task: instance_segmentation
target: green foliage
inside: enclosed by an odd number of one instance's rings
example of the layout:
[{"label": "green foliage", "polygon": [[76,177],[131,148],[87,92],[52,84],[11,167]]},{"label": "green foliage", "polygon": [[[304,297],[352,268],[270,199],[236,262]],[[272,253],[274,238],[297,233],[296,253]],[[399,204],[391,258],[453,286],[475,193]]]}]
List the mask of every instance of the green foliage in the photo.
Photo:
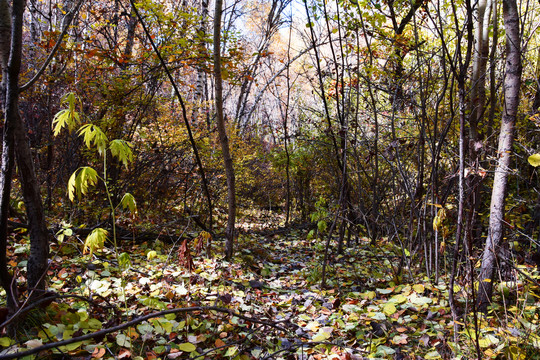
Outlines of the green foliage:
[{"label": "green foliage", "polygon": [[104,246],[104,244],[108,237],[108,231],[104,229],[100,228],[96,228],[88,235],[85,241],[83,252],[85,254],[89,254],[91,259],[93,253],[98,250],[101,250]]},{"label": "green foliage", "polygon": [[121,204],[123,209],[129,209],[129,210],[132,214],[136,214],[137,210],[137,205],[135,199],[132,194],[128,193],[127,193],[122,197]]},{"label": "green foliage", "polygon": [[67,104],[69,108],[59,111],[55,116],[52,123],[54,136],[58,135],[64,127],[67,127],[70,132],[80,123],[80,117],[79,112],[76,111],[76,105],[77,99],[74,93],[70,92],[63,97],[61,101],[62,104]]},{"label": "green foliage", "polygon": [[130,255],[126,252],[122,252],[118,257],[118,261],[120,268],[125,270],[131,266],[131,262]]},{"label": "green foliage", "polygon": [[78,132],[80,136],[83,136],[84,142],[87,147],[90,148],[95,145],[100,155],[104,155],[107,147],[108,141],[107,137],[99,127],[95,125],[91,124],[85,124],[80,128]]},{"label": "green foliage", "polygon": [[55,235],[58,242],[61,243],[64,241],[65,237],[68,237],[73,235],[73,231],[72,230],[69,226],[63,225],[62,229],[58,231]]},{"label": "green foliage", "polygon": [[[311,214],[310,218],[312,222],[316,223],[317,227],[317,235],[322,236],[326,231],[328,226],[327,222],[329,215],[328,209],[326,204],[326,200],[321,196],[315,205],[316,211]],[[316,234],[311,231],[308,235],[311,238]]]},{"label": "green foliage", "polygon": [[90,186],[95,186],[99,178],[97,172],[93,168],[89,167],[81,167],[72,174],[68,182],[68,195],[70,200],[74,202],[75,194],[80,199],[82,195],[86,195]]},{"label": "green foliage", "polygon": [[131,148],[131,144],[124,140],[115,139],[110,142],[109,147],[112,156],[116,157],[127,169],[129,163],[133,162],[133,154]]}]

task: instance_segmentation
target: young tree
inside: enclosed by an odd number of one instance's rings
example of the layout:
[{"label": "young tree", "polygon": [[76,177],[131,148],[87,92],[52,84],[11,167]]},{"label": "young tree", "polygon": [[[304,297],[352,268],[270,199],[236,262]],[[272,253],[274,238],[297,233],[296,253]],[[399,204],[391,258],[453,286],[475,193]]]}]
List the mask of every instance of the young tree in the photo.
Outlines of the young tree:
[{"label": "young tree", "polygon": [[227,182],[228,194],[228,218],[226,232],[226,239],[225,250],[226,256],[229,260],[233,255],[234,233],[236,214],[235,177],[232,158],[229,149],[229,144],[223,112],[223,83],[221,69],[221,28],[222,6],[222,0],[216,0],[215,5],[213,42],[214,48],[214,65],[215,87],[215,97],[216,119],[217,127],[219,135]]},{"label": "young tree", "polygon": [[493,183],[490,210],[489,230],[484,249],[479,279],[478,307],[484,312],[491,301],[495,271],[497,267],[497,261],[500,245],[503,239],[505,203],[508,184],[508,176],[510,165],[512,147],[514,138],[516,118],[519,104],[519,96],[521,81],[522,66],[521,59],[521,38],[518,7],[515,0],[503,0],[503,15],[506,34],[506,49],[507,53],[504,83],[504,102],[498,148],[498,162]]}]

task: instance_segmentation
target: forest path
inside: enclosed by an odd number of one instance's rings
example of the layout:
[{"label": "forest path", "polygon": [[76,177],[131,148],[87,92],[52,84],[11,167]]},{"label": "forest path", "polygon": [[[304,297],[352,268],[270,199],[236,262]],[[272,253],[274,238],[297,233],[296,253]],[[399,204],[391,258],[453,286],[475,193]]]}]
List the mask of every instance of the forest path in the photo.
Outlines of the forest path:
[{"label": "forest path", "polygon": [[[179,242],[175,245],[160,241],[127,245],[122,251],[128,255],[115,255],[111,248],[98,251],[91,262],[88,255],[80,255],[80,244],[69,237],[61,244],[53,244],[53,255],[48,273],[52,291],[66,296],[52,303],[41,320],[45,326],[25,328],[25,340],[10,348],[22,351],[36,345],[87,334],[160,311],[197,306],[217,306],[253,319],[249,321],[224,313],[196,310],[140,322],[130,330],[116,332],[106,337],[85,340],[60,349],[68,355],[82,354],[88,357],[97,350],[106,349],[118,358],[129,352],[131,358],[232,359],[362,359],[366,358],[427,359],[449,358],[449,340],[453,326],[447,299],[447,290],[443,282],[436,286],[425,280],[412,281],[394,278],[397,265],[394,261],[400,250],[392,242],[382,240],[373,247],[367,239],[362,239],[342,255],[332,257],[328,267],[327,288],[320,287],[325,238],[309,238],[307,229],[301,227],[277,231],[268,229],[240,234],[236,246],[236,254],[231,262],[225,261],[218,243],[214,244],[213,257],[207,257],[204,250],[198,255],[192,242],[188,242],[188,253]],[[26,246],[22,240],[16,247],[8,249],[14,263],[24,264]],[[498,331],[486,326],[481,335],[485,341],[503,341],[504,329]],[[192,260],[192,271],[185,268],[187,253]],[[11,339],[3,341],[0,337],[0,344],[13,344]],[[125,263],[123,267],[118,266],[119,259]]]}]

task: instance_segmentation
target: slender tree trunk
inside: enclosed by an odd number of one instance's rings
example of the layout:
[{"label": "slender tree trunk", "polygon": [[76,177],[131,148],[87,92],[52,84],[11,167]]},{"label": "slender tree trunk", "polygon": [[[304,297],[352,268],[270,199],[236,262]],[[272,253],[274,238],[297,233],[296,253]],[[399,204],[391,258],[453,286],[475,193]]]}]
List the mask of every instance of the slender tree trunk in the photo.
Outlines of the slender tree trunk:
[{"label": "slender tree trunk", "polygon": [[[449,303],[454,321],[454,340],[457,341],[458,331],[458,326],[457,320],[459,316],[458,308],[454,298],[454,284],[457,272],[457,267],[460,254],[460,248],[463,235],[463,226],[465,199],[465,184],[464,180],[465,160],[465,135],[466,111],[467,106],[466,99],[466,95],[467,91],[466,86],[467,73],[472,56],[473,42],[472,9],[471,1],[467,0],[466,5],[467,16],[466,23],[466,32],[461,33],[458,38],[458,44],[466,37],[467,41],[466,55],[463,57],[461,48],[457,48],[457,56],[459,67],[459,71],[454,67],[454,74],[458,83],[459,109],[459,182],[458,189],[459,197],[458,214],[456,234],[456,241],[454,247],[449,287]],[[456,17],[456,11],[454,6],[454,15]]]},{"label": "slender tree trunk", "polygon": [[[478,170],[481,161],[480,157],[481,153],[483,135],[479,132],[483,125],[485,111],[486,93],[487,64],[489,53],[489,31],[491,12],[491,0],[479,0],[477,7],[477,14],[475,38],[475,50],[473,58],[473,69],[471,77],[471,87],[469,125],[468,154],[469,165],[474,169]],[[466,205],[468,212],[466,219],[464,235],[465,235],[465,241],[470,244],[474,238],[478,237],[481,231],[477,214],[480,210],[481,202],[479,201],[480,195],[482,177],[475,175],[467,177],[466,181],[468,190]]]},{"label": "slender tree trunk", "polygon": [[178,98],[182,111],[182,117],[188,133],[188,136],[199,171],[201,177],[203,190],[207,199],[209,218],[209,223],[206,229],[208,232],[212,232],[212,217],[213,208],[212,201],[204,169],[193,134],[190,123],[188,119],[186,106],[174,79],[161,54],[150,34],[148,28],[145,23],[134,2],[134,0],[130,0],[133,11],[141,24],[149,42],[150,42],[152,47],[158,58],[162,67],[170,81],[177,98]]},{"label": "slender tree trunk", "polygon": [[[202,110],[205,114],[208,114],[207,107],[208,106],[205,102],[207,97],[207,75],[203,65],[201,65],[197,70],[197,75],[195,92],[194,97],[195,105],[192,112],[192,121],[197,125],[200,111]],[[206,54],[206,43],[207,25],[206,25],[208,14],[208,0],[201,0],[200,3],[201,18],[198,30],[198,51],[202,53]],[[209,122],[206,126],[210,127]]]},{"label": "slender tree trunk", "polygon": [[518,7],[515,0],[503,0],[503,16],[506,33],[507,53],[504,83],[504,107],[499,138],[498,157],[498,162],[495,174],[491,200],[489,230],[485,245],[479,279],[478,305],[480,310],[486,311],[492,297],[494,276],[497,265],[497,257],[501,243],[503,239],[505,199],[508,185],[508,175],[510,164],[512,147],[514,139],[516,117],[518,110],[522,68],[521,59],[521,44]]},{"label": "slender tree trunk", "polygon": [[537,81],[536,87],[537,85],[535,96],[533,102],[532,108],[532,112],[535,113],[540,109],[540,48],[538,50],[537,57],[536,76],[537,78],[536,83]]},{"label": "slender tree trunk", "polygon": [[[482,121],[485,110],[486,90],[485,92],[487,62],[489,53],[489,30],[491,11],[491,0],[481,0],[478,2],[477,17],[477,25],[475,37],[475,52],[473,62],[473,70],[471,78],[471,104],[470,127],[470,135],[471,141],[479,141],[479,137],[478,128]],[[472,157],[477,155],[476,147],[473,145],[470,152]]]},{"label": "slender tree trunk", "polygon": [[[284,137],[284,145],[286,156],[286,215],[285,226],[288,226],[290,217],[291,205],[290,172],[290,154],[288,145],[289,137],[288,129],[288,125],[290,106],[291,85],[290,76],[290,68],[291,67],[287,66],[286,73],[287,91],[286,98],[285,111],[285,115],[283,123]],[[288,65],[291,61],[290,54],[291,49],[292,31],[292,25],[289,29],[289,35],[287,49],[287,61]]]},{"label": "slender tree trunk", "polygon": [[[7,222],[9,215],[10,194],[14,159],[14,136],[13,127],[11,122],[5,121],[3,129],[2,148],[2,161],[0,177],[0,280],[6,293],[8,311],[11,313],[15,312],[17,301],[12,286],[12,277],[8,270],[6,254],[7,246]],[[8,88],[9,75],[8,68],[9,57],[10,51],[11,29],[10,8],[7,0],[0,0],[0,56],[2,72],[1,103],[5,118],[7,119],[9,102],[7,100],[6,95]]]},{"label": "slender tree trunk", "polygon": [[493,127],[495,116],[495,112],[497,108],[497,102],[496,65],[496,55],[498,43],[498,1],[492,1],[492,14],[493,12],[492,20],[493,36],[491,49],[490,54],[490,100],[490,109],[489,116],[487,124],[486,137],[488,146],[491,146],[491,136],[493,132]]},{"label": "slender tree trunk", "polygon": [[216,0],[215,5],[213,42],[214,44],[214,64],[215,86],[215,96],[216,120],[222,150],[228,189],[228,218],[226,232],[226,237],[225,252],[228,259],[232,258],[233,252],[234,236],[236,212],[235,181],[235,177],[232,158],[229,149],[229,144],[223,112],[223,92],[221,66],[221,28],[222,6],[222,0]]}]

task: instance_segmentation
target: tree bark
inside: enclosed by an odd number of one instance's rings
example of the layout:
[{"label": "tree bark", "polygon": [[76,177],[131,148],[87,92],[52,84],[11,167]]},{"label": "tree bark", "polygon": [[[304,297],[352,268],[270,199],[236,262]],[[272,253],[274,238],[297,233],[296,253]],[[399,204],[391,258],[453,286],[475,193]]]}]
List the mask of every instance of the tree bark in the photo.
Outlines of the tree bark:
[{"label": "tree bark", "polygon": [[[14,158],[14,153],[13,146],[14,142],[13,127],[10,122],[5,121],[3,130],[2,143],[2,161],[0,177],[0,280],[2,285],[6,292],[7,304],[9,313],[15,313],[17,301],[12,286],[12,277],[8,270],[6,254],[7,246],[7,223],[9,214],[9,210],[11,186]],[[8,88],[9,74],[8,68],[10,49],[11,29],[10,12],[10,8],[7,0],[0,0],[0,58],[2,69],[2,85],[1,89],[2,103],[2,108],[5,118],[9,115],[8,108],[9,102],[6,97]]]},{"label": "tree bark", "polygon": [[[17,161],[24,201],[27,211],[30,227],[30,254],[27,267],[27,281],[29,289],[43,290],[45,286],[45,278],[44,274],[47,266],[48,250],[48,236],[38,183],[34,169],[32,154],[26,139],[25,130],[19,112],[19,95],[20,89],[18,84],[21,65],[22,45],[23,16],[25,8],[25,0],[14,0],[11,11],[11,31],[9,51],[5,45],[2,41],[2,62],[5,88],[4,109],[5,124],[3,138],[2,171],[0,179],[1,191],[0,209],[2,229],[0,241],[2,254],[0,276],[4,286],[11,287],[10,278],[6,265],[5,252],[7,235],[7,231],[4,225],[7,221],[9,200],[11,185],[11,173],[13,166],[13,152]],[[5,23],[7,4],[3,0],[0,5],[3,32],[7,32]],[[30,297],[34,298],[40,295],[39,291],[33,291]],[[8,50],[9,58],[6,69],[5,57]],[[9,298],[14,296],[6,289]],[[16,299],[7,299],[11,301]]]},{"label": "tree bark", "polygon": [[[21,183],[22,191],[30,226],[30,254],[27,265],[27,283],[29,289],[45,290],[45,274],[49,252],[48,233],[46,225],[44,212],[39,189],[39,185],[34,168],[33,159],[26,137],[26,132],[18,110],[19,90],[18,84],[22,54],[22,40],[23,18],[26,2],[22,0],[14,0],[12,8],[12,36],[8,83],[8,89],[6,99],[8,105],[6,113],[6,122],[11,122],[14,128],[15,148],[15,154]],[[29,298],[34,298],[40,295],[39,291],[34,291]]]},{"label": "tree bark", "polygon": [[[477,17],[477,25],[475,37],[475,52],[473,62],[473,70],[471,80],[471,105],[470,128],[470,140],[475,142],[479,141],[479,137],[478,128],[482,120],[485,111],[486,91],[485,92],[487,62],[489,54],[489,30],[491,11],[491,0],[481,0],[478,2]],[[477,153],[474,143],[470,152],[475,158]]]},{"label": "tree bark", "polygon": [[519,15],[516,0],[503,0],[503,15],[506,34],[506,43],[507,53],[504,83],[504,107],[499,138],[498,157],[498,162],[494,178],[490,210],[490,219],[488,235],[485,245],[479,279],[478,307],[482,311],[486,311],[492,297],[494,276],[497,265],[497,257],[503,237],[504,227],[504,214],[505,200],[508,184],[508,175],[514,138],[516,117],[519,103],[519,95],[522,69],[521,58],[521,43],[519,21]]},{"label": "tree bark", "polygon": [[235,177],[232,158],[229,149],[229,144],[223,112],[223,92],[221,66],[221,56],[220,52],[221,42],[221,28],[222,6],[222,0],[216,0],[215,5],[213,42],[214,44],[214,64],[215,86],[215,97],[216,119],[224,163],[227,182],[228,194],[228,218],[226,232],[226,237],[225,252],[227,259],[232,258],[233,252],[234,236],[236,212],[235,183]]},{"label": "tree bark", "polygon": [[[208,105],[206,104],[207,92],[207,83],[206,62],[200,64],[197,70],[196,86],[195,88],[194,101],[195,105],[192,111],[192,120],[194,124],[198,124],[198,119],[201,108],[204,113],[205,114],[207,127],[210,128],[210,119],[208,115]],[[200,6],[201,18],[198,29],[198,50],[204,60],[206,57],[206,40],[207,28],[208,6],[208,0],[200,0]]]}]

